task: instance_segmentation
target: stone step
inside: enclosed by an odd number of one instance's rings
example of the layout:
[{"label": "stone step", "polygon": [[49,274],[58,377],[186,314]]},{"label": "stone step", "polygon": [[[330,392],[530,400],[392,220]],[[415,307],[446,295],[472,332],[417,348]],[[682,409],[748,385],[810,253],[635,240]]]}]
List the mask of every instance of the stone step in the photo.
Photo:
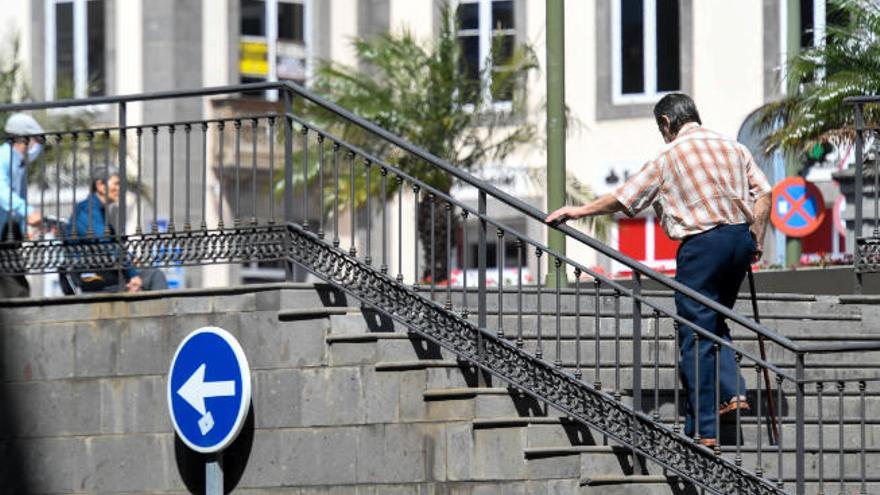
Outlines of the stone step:
[{"label": "stone step", "polygon": [[[880,363],[880,351],[822,354],[809,356],[806,363],[809,368],[845,363],[853,366],[870,365]],[[643,340],[641,344],[641,360],[644,365],[653,365],[659,357],[659,362],[669,364],[679,357],[680,353],[675,341],[668,336],[658,342],[652,337]],[[611,339],[602,338],[599,342],[598,356],[601,363],[611,365],[619,361],[623,363],[631,364],[633,359],[633,348],[631,340],[622,340],[618,343]],[[582,338],[579,344],[576,339],[559,341],[561,359],[565,362],[575,362],[579,348],[582,362],[595,363],[597,351],[595,338],[587,339]],[[765,345],[767,361],[776,365],[785,365],[792,366],[796,361],[796,354],[777,345]],[[745,340],[739,339],[733,342],[737,349],[752,356],[760,357],[760,343],[756,340]],[[557,355],[555,334],[540,341],[542,351],[545,359],[555,361]],[[531,355],[536,354],[539,342],[535,340],[524,340],[522,348]]]},{"label": "stone step", "polygon": [[[758,295],[759,311],[772,309],[777,307],[812,308],[819,311],[824,311],[830,308],[846,307],[840,310],[855,313],[861,311],[862,305],[842,305],[836,296],[824,296],[762,293]],[[460,289],[451,289],[451,302],[456,309],[466,307],[473,311],[476,306],[478,291],[473,287],[468,289],[466,296]],[[643,291],[642,295],[648,300],[664,308],[675,309],[672,291]],[[523,310],[532,311],[537,307],[538,290],[537,286],[523,286],[521,293]],[[582,309],[591,309],[595,304],[595,295],[593,283],[583,283],[580,289],[580,304]],[[558,298],[563,309],[575,310],[577,291],[573,288],[560,290]],[[502,300],[502,308],[517,308],[520,297],[515,286],[503,289]],[[541,287],[541,308],[555,308],[557,299],[555,288]],[[751,303],[749,293],[740,293],[735,309],[741,313],[751,313]],[[486,288],[486,304],[488,309],[497,309],[499,298],[497,288]],[[603,289],[600,293],[600,307],[606,306],[610,308],[614,303],[613,292]],[[443,288],[435,288],[434,300],[442,304],[447,301],[447,291]],[[620,298],[620,307],[629,307],[632,299],[623,294]],[[426,287],[424,291],[420,288],[419,293],[425,297],[430,298],[430,288]]]},{"label": "stone step", "polygon": [[[793,312],[762,315],[761,322],[768,329],[795,341],[802,339],[809,341],[817,340],[854,339],[877,340],[878,336],[873,325],[859,316],[830,314],[817,315],[812,318],[806,318],[800,313]],[[580,322],[581,335],[582,339],[593,339],[595,334],[595,316],[584,314],[579,318],[574,314],[563,314],[557,319],[555,313],[547,312],[540,318],[542,333],[545,338],[556,335],[556,328],[558,319],[562,338],[575,339],[578,321]],[[539,318],[534,314],[523,314],[521,318],[512,310],[501,317],[501,327],[507,337],[514,340],[521,333],[524,339],[536,338]],[[631,340],[633,324],[630,313],[622,314],[617,320],[612,312],[600,314],[600,335],[604,338],[614,338],[616,333],[623,339]],[[758,340],[754,332],[728,320],[734,340],[743,339]],[[672,318],[662,316],[658,319],[661,338],[672,340],[674,328]],[[643,340],[654,337],[654,317],[649,313],[644,313],[641,324]],[[498,333],[498,314],[489,314],[487,318],[486,330],[492,333]],[[476,316],[472,315],[468,318],[472,323],[476,323]],[[829,328],[833,328],[834,332],[829,333]]]}]

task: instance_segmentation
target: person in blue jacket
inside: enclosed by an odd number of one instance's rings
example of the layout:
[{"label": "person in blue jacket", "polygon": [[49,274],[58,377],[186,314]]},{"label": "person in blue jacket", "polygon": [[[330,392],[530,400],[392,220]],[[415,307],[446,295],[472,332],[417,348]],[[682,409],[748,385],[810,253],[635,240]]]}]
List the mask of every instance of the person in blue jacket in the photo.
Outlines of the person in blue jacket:
[{"label": "person in blue jacket", "polygon": [[[115,230],[107,215],[109,204],[119,202],[119,177],[115,167],[96,167],[91,175],[89,196],[76,204],[65,233],[70,243],[107,243],[108,251],[118,248],[110,242],[115,234]],[[85,292],[137,292],[142,289],[143,281],[137,269],[129,265],[123,271],[124,280],[120,281],[117,270],[108,270],[77,273],[75,283]]]},{"label": "person in blue jacket", "polygon": [[[8,117],[4,127],[5,134],[3,142],[0,146],[0,242],[20,242],[24,239],[25,225],[36,226],[40,225],[42,220],[40,212],[27,203],[26,195],[27,189],[27,165],[35,161],[42,151],[42,139],[38,136],[44,132],[34,118],[24,113],[15,113]],[[23,274],[9,276],[0,276],[0,297],[28,297],[30,292],[29,284]]]}]

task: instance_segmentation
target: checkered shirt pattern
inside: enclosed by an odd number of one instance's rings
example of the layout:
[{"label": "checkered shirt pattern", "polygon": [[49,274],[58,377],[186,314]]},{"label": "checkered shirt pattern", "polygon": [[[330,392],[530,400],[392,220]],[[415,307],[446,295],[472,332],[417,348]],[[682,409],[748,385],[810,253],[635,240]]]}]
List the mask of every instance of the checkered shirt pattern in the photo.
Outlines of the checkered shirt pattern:
[{"label": "checkered shirt pattern", "polygon": [[754,202],[759,196],[770,192],[771,188],[764,174],[756,165],[752,156],[746,147],[694,123],[687,123],[680,131],[675,140],[665,146],[656,158],[647,162],[640,170],[612,193],[623,206],[627,215],[632,216],[648,206],[653,206],[664,230],[671,239],[680,240],[723,224],[753,223],[754,219]]}]

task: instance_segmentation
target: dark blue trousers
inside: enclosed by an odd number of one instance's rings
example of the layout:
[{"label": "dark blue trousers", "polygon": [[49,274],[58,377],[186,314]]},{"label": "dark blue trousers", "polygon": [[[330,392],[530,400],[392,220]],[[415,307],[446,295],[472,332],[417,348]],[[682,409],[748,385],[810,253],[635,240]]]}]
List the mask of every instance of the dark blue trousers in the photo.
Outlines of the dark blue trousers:
[{"label": "dark blue trousers", "polygon": [[[746,224],[719,226],[685,240],[679,247],[676,258],[676,280],[728,308],[732,308],[756,248]],[[737,394],[746,395],[745,382],[737,369],[734,352],[723,345],[718,356],[720,371],[720,393],[716,395],[716,356],[713,342],[707,338],[700,338],[697,347],[694,329],[681,324],[678,331],[680,351],[680,376],[686,393],[685,410],[685,435],[694,436],[698,429],[701,438],[717,438],[716,425],[719,403],[727,402]],[[723,318],[717,315],[715,311],[682,294],[676,293],[675,300],[678,315],[723,339],[730,341],[730,331]]]}]

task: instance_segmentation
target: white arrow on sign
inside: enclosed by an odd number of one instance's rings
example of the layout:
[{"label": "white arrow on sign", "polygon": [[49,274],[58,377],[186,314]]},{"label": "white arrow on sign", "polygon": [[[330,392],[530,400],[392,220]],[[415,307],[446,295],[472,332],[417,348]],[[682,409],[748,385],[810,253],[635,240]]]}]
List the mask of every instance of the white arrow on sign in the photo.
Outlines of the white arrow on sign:
[{"label": "white arrow on sign", "polygon": [[235,395],[235,381],[205,382],[204,378],[205,374],[206,364],[203,363],[179,389],[177,393],[188,403],[201,414],[204,416],[208,413],[205,406],[205,398],[212,397],[227,396],[231,396]]}]

